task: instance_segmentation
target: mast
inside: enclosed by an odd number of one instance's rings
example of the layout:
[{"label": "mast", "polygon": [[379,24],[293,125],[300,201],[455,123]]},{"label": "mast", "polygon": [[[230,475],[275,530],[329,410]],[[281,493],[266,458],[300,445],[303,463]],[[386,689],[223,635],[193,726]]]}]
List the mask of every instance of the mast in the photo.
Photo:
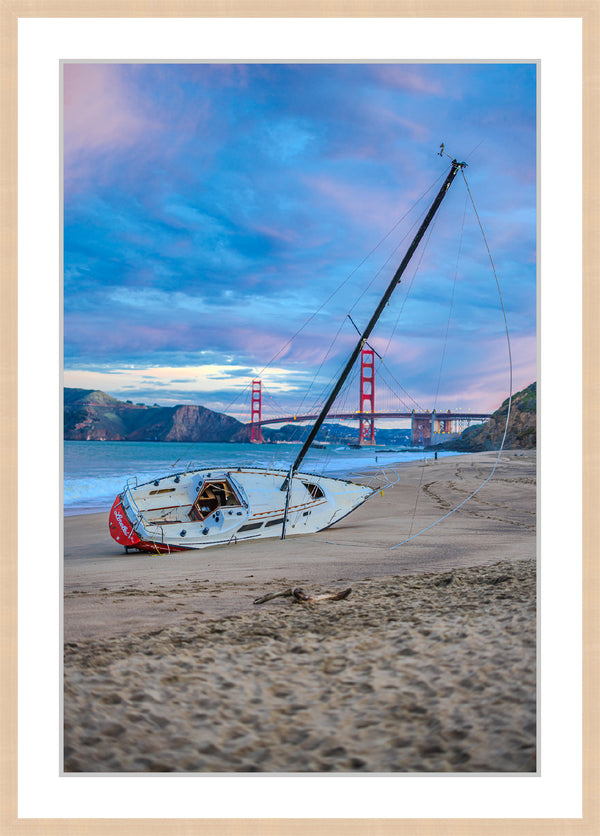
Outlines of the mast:
[{"label": "mast", "polygon": [[448,174],[397,270],[365,329],[362,333],[346,365],[321,411],[291,469],[290,474],[284,482],[281,489],[286,490],[288,480],[299,467],[317,434],[367,340],[396,287],[400,282],[402,276],[421,240],[443,200],[458,171],[466,166],[465,162],[459,163],[454,159]]}]

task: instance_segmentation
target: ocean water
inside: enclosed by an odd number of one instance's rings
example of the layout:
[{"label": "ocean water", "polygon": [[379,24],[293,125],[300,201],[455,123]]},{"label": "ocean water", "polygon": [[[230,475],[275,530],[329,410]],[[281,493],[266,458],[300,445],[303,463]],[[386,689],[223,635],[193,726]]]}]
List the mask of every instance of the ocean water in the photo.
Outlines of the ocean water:
[{"label": "ocean water", "polygon": [[[64,445],[64,511],[67,515],[109,510],[115,498],[129,478],[136,477],[141,481],[183,471],[192,467],[246,465],[288,468],[301,448],[301,444],[264,444],[133,442],[106,442],[66,441]],[[311,449],[302,465],[302,471],[336,476],[349,477],[366,468],[375,466],[385,468],[420,459],[433,458],[434,453],[415,449],[406,451],[398,447],[366,447],[358,449],[334,444],[322,449]],[[439,456],[456,455],[451,453],[438,453]]]}]

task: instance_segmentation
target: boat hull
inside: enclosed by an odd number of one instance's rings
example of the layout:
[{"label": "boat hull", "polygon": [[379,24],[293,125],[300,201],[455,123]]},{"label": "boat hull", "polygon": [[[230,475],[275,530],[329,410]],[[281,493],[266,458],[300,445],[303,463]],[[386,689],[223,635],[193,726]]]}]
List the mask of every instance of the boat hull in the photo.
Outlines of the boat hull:
[{"label": "boat hull", "polygon": [[134,549],[154,553],[167,553],[187,550],[191,547],[187,547],[166,544],[150,540],[143,540],[134,529],[134,524],[129,519],[124,509],[121,494],[114,501],[109,517],[109,531],[114,540],[124,546],[125,550]]},{"label": "boat hull", "polygon": [[170,475],[143,484],[129,483],[115,500],[109,516],[109,531],[114,540],[126,548],[160,554],[266,538],[281,538],[285,528],[285,536],[316,533],[333,525],[354,510],[373,494],[372,489],[351,481],[305,473],[294,473],[288,496],[286,471],[255,468],[226,469],[211,467]]}]

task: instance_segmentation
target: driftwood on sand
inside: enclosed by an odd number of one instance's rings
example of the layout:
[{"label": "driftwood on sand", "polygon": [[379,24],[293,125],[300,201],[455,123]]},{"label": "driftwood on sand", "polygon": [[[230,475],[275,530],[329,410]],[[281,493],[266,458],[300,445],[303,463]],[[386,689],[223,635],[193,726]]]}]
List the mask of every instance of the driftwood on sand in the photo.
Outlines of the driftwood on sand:
[{"label": "driftwood on sand", "polygon": [[348,588],[339,592],[328,592],[316,594],[306,594],[301,588],[289,588],[282,591],[267,594],[253,601],[254,604],[261,604],[273,599],[281,597],[291,597],[295,602],[304,603],[315,603],[327,601],[343,600],[349,596],[353,589]]}]

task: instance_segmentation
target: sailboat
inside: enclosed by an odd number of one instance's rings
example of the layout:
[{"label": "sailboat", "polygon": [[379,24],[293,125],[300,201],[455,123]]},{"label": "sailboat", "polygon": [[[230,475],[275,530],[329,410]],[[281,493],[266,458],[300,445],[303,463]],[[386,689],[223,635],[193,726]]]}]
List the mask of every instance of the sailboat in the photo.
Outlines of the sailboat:
[{"label": "sailboat", "polygon": [[302,472],[301,464],[357,359],[457,174],[467,164],[453,159],[449,172],[365,329],[360,335],[355,347],[295,460],[288,470],[239,466],[207,467],[184,471],[141,483],[134,476],[115,499],[109,517],[109,531],[114,540],[125,548],[154,553],[164,553],[240,542],[255,539],[314,533],[331,527],[367,501],[377,490],[354,481]]}]

